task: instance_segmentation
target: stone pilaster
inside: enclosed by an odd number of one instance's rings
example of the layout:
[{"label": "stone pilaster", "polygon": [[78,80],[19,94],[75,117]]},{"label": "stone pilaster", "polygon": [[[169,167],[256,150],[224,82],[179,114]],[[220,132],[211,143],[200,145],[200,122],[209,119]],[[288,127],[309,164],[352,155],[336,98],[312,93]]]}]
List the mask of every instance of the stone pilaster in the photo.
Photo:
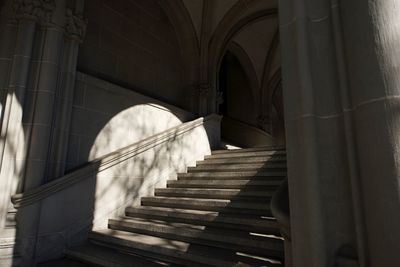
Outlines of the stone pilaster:
[{"label": "stone pilaster", "polygon": [[[43,9],[43,11],[37,11],[38,14],[42,14],[42,20],[36,34],[35,46],[33,59],[31,63],[30,82],[27,89],[26,96],[26,100],[24,104],[24,116],[22,122],[24,128],[26,149],[23,157],[25,164],[22,180],[17,192],[22,192],[28,189],[35,188],[43,183],[46,171],[49,146],[52,131],[52,127],[55,104],[55,98],[60,66],[60,59],[62,54],[64,33],[62,26],[55,22],[47,19],[52,16],[44,12],[47,5]],[[63,9],[60,5],[57,9]]]},{"label": "stone pilaster", "polygon": [[203,116],[207,114],[208,112],[209,100],[211,92],[211,84],[207,83],[201,83],[196,86],[196,93],[198,101],[198,114],[201,116]]},{"label": "stone pilaster", "polygon": [[[47,12],[38,12],[36,7],[29,5],[27,1],[9,1],[6,3],[4,16],[7,17],[7,25],[2,33],[6,41],[2,43],[8,47],[14,47],[13,51],[10,51],[11,59],[8,69],[8,75],[2,75],[5,83],[6,96],[2,99],[3,105],[1,127],[1,138],[0,142],[1,156],[1,179],[3,195],[5,198],[2,202],[2,214],[1,218],[6,218],[5,214],[7,211],[10,203],[9,198],[12,191],[14,191],[21,176],[23,169],[23,163],[19,157],[24,148],[24,133],[21,125],[26,88],[27,88],[35,34],[37,22],[43,19],[43,15]],[[11,37],[15,31],[15,38]],[[10,29],[15,26],[14,30]]]},{"label": "stone pilaster", "polygon": [[75,87],[77,59],[78,55],[79,43],[82,42],[85,34],[87,22],[83,19],[82,10],[76,9],[78,10],[67,9],[66,14],[67,22],[65,28],[65,35],[64,56],[61,65],[60,80],[56,100],[55,118],[53,122],[53,130],[51,148],[48,159],[48,171],[46,175],[46,180],[51,180],[63,175],[65,171],[65,167],[69,134],[73,97]]},{"label": "stone pilaster", "polygon": [[[15,37],[9,39],[9,45],[14,48],[11,54],[6,79],[0,74],[0,84],[6,84],[6,98],[3,104],[0,150],[3,154],[0,185],[2,195],[1,204],[1,218],[6,218],[5,214],[10,204],[10,195],[42,185],[53,172],[51,163],[60,162],[65,155],[74,87],[77,56],[79,43],[84,36],[86,23],[82,18],[83,10],[83,1],[74,1],[75,7],[71,6],[72,1],[58,0],[7,0],[8,24],[14,26]],[[40,239],[37,235],[40,228],[40,217],[47,212],[41,209],[41,205],[37,204],[17,211],[17,230],[18,243],[24,252],[21,256],[22,266],[34,264],[35,260],[41,257],[41,248],[36,246]],[[0,58],[0,68],[6,65],[6,59]],[[4,36],[13,35],[5,31],[1,31]],[[62,168],[56,168],[59,174],[63,172]],[[56,148],[54,144],[62,144]]]}]

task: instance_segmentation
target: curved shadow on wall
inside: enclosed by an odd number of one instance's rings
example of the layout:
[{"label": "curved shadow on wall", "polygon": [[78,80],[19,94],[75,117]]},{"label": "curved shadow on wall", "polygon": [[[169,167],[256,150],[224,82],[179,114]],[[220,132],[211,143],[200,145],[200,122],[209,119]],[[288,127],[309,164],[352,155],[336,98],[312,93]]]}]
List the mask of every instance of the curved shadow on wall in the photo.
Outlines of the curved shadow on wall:
[{"label": "curved shadow on wall", "polygon": [[[40,234],[37,252],[39,261],[44,261],[50,259],[41,257],[41,254],[57,257],[65,245],[69,247],[83,242],[91,228],[100,229],[106,227],[107,218],[121,214],[126,206],[135,205],[140,201],[139,196],[152,195],[155,186],[164,186],[166,180],[178,172],[182,172],[193,159],[193,150],[199,150],[199,145],[204,146],[204,141],[208,135],[206,129],[201,129],[188,139],[181,138],[183,134],[176,129],[169,141],[159,146],[154,146],[140,155],[135,155],[129,163],[119,162],[120,167],[95,171],[98,175],[84,180],[73,186],[72,191],[61,193],[42,202],[44,209],[40,226],[43,231],[47,231],[48,234]],[[85,158],[89,159],[96,158],[124,146],[144,139],[180,124],[182,118],[188,115],[177,114],[160,104],[136,102],[135,105],[117,113],[106,123],[95,129],[100,129],[90,139],[89,149],[82,151]],[[102,164],[97,164],[92,168],[100,169]],[[209,151],[209,147],[203,147],[204,151]],[[54,216],[58,219],[50,219],[49,216]],[[62,209],[57,204],[64,205]]]},{"label": "curved shadow on wall", "polygon": [[[153,192],[154,186],[163,184],[170,174],[182,169],[187,163],[187,155],[193,145],[180,141],[178,134],[174,134],[176,140],[159,147],[152,147],[150,152],[126,165],[119,163],[123,167],[104,169],[100,172],[101,162],[93,164],[94,173],[99,173],[98,176],[86,178],[75,185],[32,205],[19,209],[17,214],[19,242],[16,246],[21,251],[26,251],[25,255],[17,254],[17,258],[24,257],[28,260],[30,255],[34,255],[39,262],[60,256],[60,252],[67,246],[83,242],[93,225],[100,227],[106,222],[105,218],[121,212],[121,208],[138,202],[138,196],[149,195]],[[70,169],[66,173],[71,173],[85,166],[91,161],[178,125],[192,117],[189,113],[157,101],[150,102],[149,98],[135,94],[133,98],[128,95],[133,93],[128,91],[117,97],[120,92],[113,91],[107,82],[103,91],[98,87],[105,84],[99,80],[95,80],[98,84],[90,89],[94,91],[91,95],[84,92],[87,97],[97,94],[97,97],[85,98],[81,103],[79,97],[75,98],[70,139],[69,158],[76,158],[77,162],[69,162]],[[32,220],[36,222],[37,229],[32,229]],[[79,136],[79,141],[74,144],[74,135]],[[19,265],[19,258],[13,265]],[[104,108],[96,111],[95,107]],[[90,88],[86,83],[85,90]],[[77,86],[77,90],[83,89]]]}]

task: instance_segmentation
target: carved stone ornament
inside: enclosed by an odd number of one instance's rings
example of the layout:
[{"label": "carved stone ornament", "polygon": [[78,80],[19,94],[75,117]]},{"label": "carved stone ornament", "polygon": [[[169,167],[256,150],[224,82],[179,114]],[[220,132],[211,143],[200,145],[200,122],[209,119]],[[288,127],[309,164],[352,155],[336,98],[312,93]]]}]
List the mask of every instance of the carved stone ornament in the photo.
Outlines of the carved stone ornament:
[{"label": "carved stone ornament", "polygon": [[87,21],[85,20],[81,14],[74,14],[72,10],[67,8],[66,13],[66,26],[65,28],[67,37],[71,39],[76,39],[74,40],[82,41],[85,35],[87,25]]},{"label": "carved stone ornament", "polygon": [[51,20],[53,12],[56,6],[55,0],[13,0],[13,8],[16,19],[28,19],[37,20],[42,23],[49,23]]},{"label": "carved stone ornament", "polygon": [[198,94],[201,96],[207,96],[209,94],[211,86],[209,85],[211,84],[205,83],[201,83],[203,84],[199,84],[197,88]]}]

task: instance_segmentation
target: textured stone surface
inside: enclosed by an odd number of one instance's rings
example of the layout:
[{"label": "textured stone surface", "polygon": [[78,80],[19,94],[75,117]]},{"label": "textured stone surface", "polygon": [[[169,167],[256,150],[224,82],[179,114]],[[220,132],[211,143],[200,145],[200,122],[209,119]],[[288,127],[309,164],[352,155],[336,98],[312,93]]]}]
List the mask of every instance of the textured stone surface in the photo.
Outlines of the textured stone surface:
[{"label": "textured stone surface", "polygon": [[188,108],[188,100],[183,98],[182,69],[181,63],[180,48],[173,28],[160,6],[154,0],[144,1],[109,0],[105,1],[90,0],[86,2],[85,12],[89,21],[86,38],[81,46],[78,64],[79,69],[114,81],[179,106]]},{"label": "textured stone surface", "polygon": [[67,167],[70,169],[123,147],[141,140],[145,138],[189,120],[193,115],[186,111],[143,95],[115,85],[105,81],[81,73],[78,77],[74,102],[73,103],[70,134],[70,141],[68,146],[67,161]]},{"label": "textured stone surface", "polygon": [[[173,189],[169,182],[166,189],[155,189],[155,197],[141,197],[141,206],[131,206],[126,209],[125,215],[108,220],[108,229],[96,230],[91,232],[89,236],[89,242],[97,244],[99,251],[104,246],[111,249],[116,254],[120,253],[120,258],[129,257],[124,253],[134,253],[142,256],[165,261],[169,264],[182,264],[186,266],[208,265],[215,266],[282,266],[283,251],[283,241],[279,234],[278,225],[274,219],[270,217],[269,202],[271,195],[282,182],[282,178],[262,177],[263,182],[275,182],[275,184],[259,184],[256,191],[251,191],[251,183],[259,181],[259,177],[255,176],[241,181],[242,187],[236,190],[225,190],[223,184],[238,183],[236,179],[219,181],[216,177],[215,189],[193,189],[191,185],[187,184],[180,189]],[[70,257],[84,261],[98,257],[93,257],[93,253],[83,246],[66,250],[66,254]],[[253,171],[261,171],[259,166],[252,166]],[[178,195],[165,195],[161,193],[168,191]],[[239,154],[248,153],[250,158],[252,151],[245,150]],[[225,153],[228,155],[240,153],[235,151]],[[105,259],[105,262],[111,263],[114,259]],[[263,164],[268,164],[270,159],[266,159]],[[194,171],[188,170],[189,174]]]}]

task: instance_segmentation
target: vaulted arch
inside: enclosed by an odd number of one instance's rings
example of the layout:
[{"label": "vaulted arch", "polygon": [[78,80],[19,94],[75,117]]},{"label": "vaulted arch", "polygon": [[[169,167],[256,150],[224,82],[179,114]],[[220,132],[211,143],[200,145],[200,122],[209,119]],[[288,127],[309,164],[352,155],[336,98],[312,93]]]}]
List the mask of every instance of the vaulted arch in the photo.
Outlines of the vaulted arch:
[{"label": "vaulted arch", "polygon": [[[277,18],[277,9],[273,8],[271,9],[267,9],[255,12],[241,19],[232,25],[229,25],[225,19],[222,21],[214,33],[209,46],[210,50],[208,61],[208,77],[209,81],[213,84],[214,92],[214,96],[210,96],[215,98],[217,88],[218,80],[217,75],[220,64],[223,56],[228,48],[228,46],[233,37],[245,28],[259,21],[266,19],[273,18]],[[211,99],[211,106],[215,102]],[[212,110],[216,107],[210,106],[210,109]],[[231,19],[229,15],[226,16]]]},{"label": "vaulted arch", "polygon": [[240,63],[248,79],[251,89],[252,93],[253,91],[254,103],[258,104],[257,103],[257,100],[259,96],[258,91],[260,84],[259,86],[259,81],[253,64],[251,60],[246,52],[239,44],[235,42],[231,42],[227,50],[233,54],[234,54]]},{"label": "vaulted arch", "polygon": [[273,61],[277,55],[278,50],[279,46],[279,30],[277,29],[275,33],[269,48],[268,49],[267,58],[266,56],[264,67],[262,81],[261,79],[260,96],[261,106],[270,106],[271,102],[271,96],[273,93],[274,87],[271,87],[271,82],[274,83],[276,78],[276,74],[279,74],[279,80],[280,78],[280,70],[274,73],[272,67]]}]

